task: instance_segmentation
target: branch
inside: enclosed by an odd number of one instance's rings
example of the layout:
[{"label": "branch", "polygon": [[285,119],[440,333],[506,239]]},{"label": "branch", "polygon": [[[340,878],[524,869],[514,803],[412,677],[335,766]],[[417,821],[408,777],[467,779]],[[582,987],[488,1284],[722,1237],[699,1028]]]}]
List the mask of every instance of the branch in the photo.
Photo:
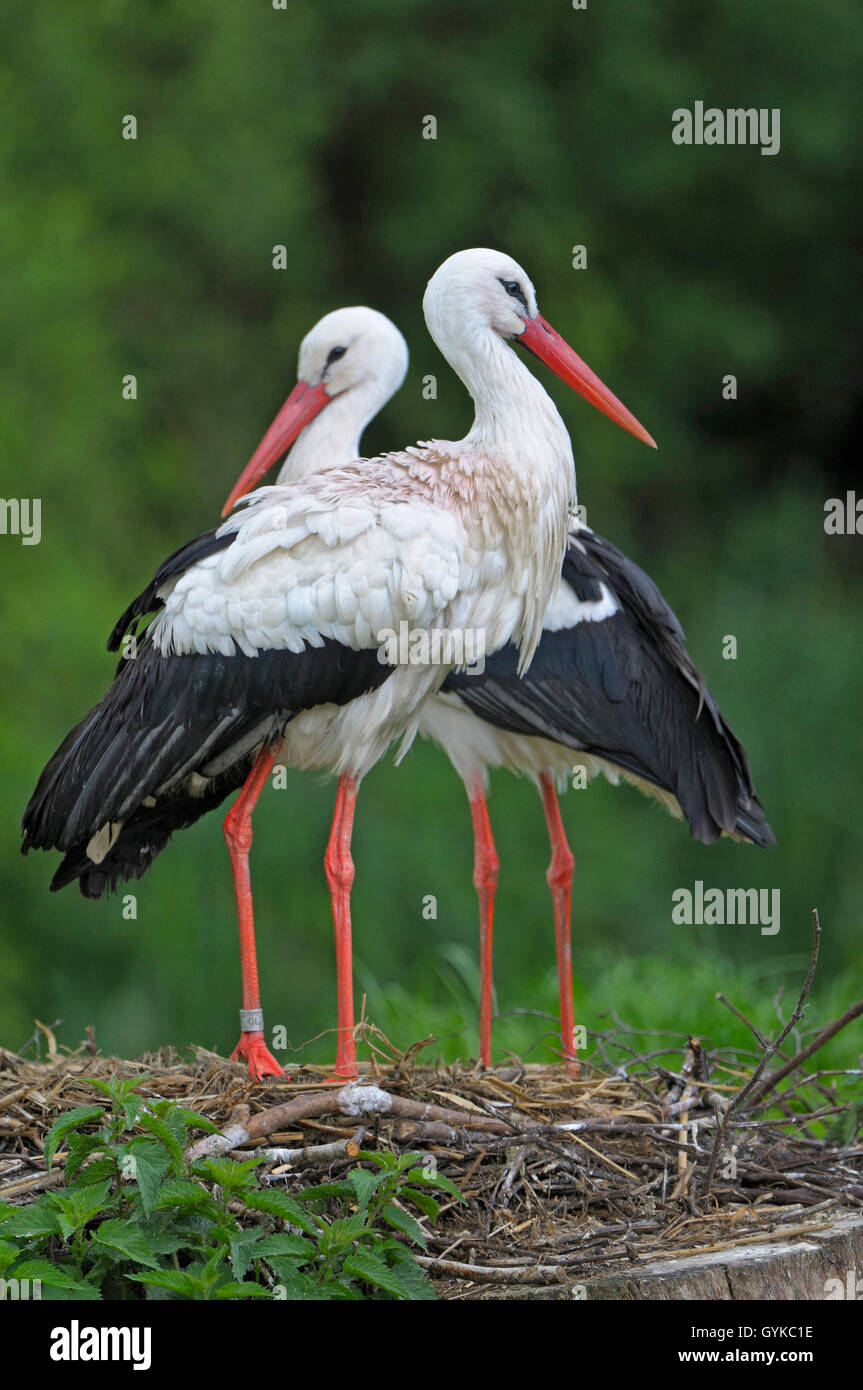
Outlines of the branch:
[{"label": "branch", "polygon": [[811,1056],[848,1024],[863,1013],[863,999],[848,1008],[842,1016],[826,1026],[814,1040],[783,1066],[766,1077],[757,1088],[753,1098],[755,1103],[760,1102],[771,1089]]},{"label": "branch", "polygon": [[279,1106],[262,1111],[250,1119],[237,1122],[236,1117],[219,1135],[209,1135],[193,1144],[185,1153],[189,1162],[206,1156],[223,1155],[255,1138],[265,1137],[302,1119],[337,1113],[353,1117],[385,1115],[421,1121],[436,1121],[461,1129],[478,1129],[500,1133],[507,1133],[511,1126],[502,1120],[490,1117],[485,1114],[441,1107],[393,1095],[375,1085],[352,1082],[337,1092],[317,1093],[300,1097]]},{"label": "branch", "polygon": [[709,1192],[714,1178],[721,1150],[731,1116],[735,1110],[739,1109],[745,1099],[755,1093],[759,1082],[768,1064],[792,1029],[801,1019],[814,976],[820,950],[821,927],[818,912],[815,908],[812,913],[813,931],[813,941],[806,979],[794,1010],[778,1037],[766,1047],[763,1055],[751,1077],[741,1090],[731,1099],[718,1128],[705,1179],[705,1190]]}]

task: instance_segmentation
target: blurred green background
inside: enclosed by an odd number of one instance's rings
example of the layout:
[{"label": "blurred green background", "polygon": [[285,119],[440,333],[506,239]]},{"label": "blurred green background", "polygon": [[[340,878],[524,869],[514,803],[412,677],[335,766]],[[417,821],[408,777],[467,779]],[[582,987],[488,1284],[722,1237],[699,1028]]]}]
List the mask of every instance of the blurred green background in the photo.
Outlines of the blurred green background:
[{"label": "blurred green background", "polygon": [[[863,875],[860,809],[863,537],[824,535],[824,501],[859,485],[861,119],[858,82],[863,16],[856,0],[731,0],[695,11],[684,0],[591,4],[418,0],[204,6],[191,0],[43,8],[8,0],[2,19],[0,367],[3,495],[42,497],[42,544],[0,536],[3,643],[0,1043],[18,1049],[42,1018],[73,1046],[91,1023],[102,1048],[122,1053],[193,1040],[225,1050],[236,1042],[239,975],[232,887],[218,816],[181,835],[137,886],[138,920],[124,921],[119,899],[87,903],[72,889],[48,896],[55,856],[19,857],[17,821],[43,762],[108,683],[115,663],[103,646],[115,617],[170,550],[214,523],[228,489],[293,382],[298,341],[324,311],[363,301],[393,316],[413,354],[406,385],[365,436],[366,452],[467,430],[470,402],[425,335],[419,303],[427,276],[456,248],[486,244],[510,251],[533,277],[543,311],[658,438],[655,456],[589,409],[539,367],[571,430],[587,520],[651,572],[680,616],[696,659],[745,745],[779,846],[769,853],[726,843],[707,848],[635,791],[596,784],[567,798],[563,809],[578,861],[573,909],[579,1018],[592,1027],[611,1009],[631,1023],[727,1036],[736,1023],[712,999],[720,988],[763,1021],[791,1008],[809,949],[811,906],[820,907],[825,932],[815,1014],[823,1017],[859,996]],[[418,745],[400,770],[383,763],[363,785],[355,833],[354,951],[368,1015],[404,1047],[431,1030],[448,1057],[475,1052],[476,920],[469,819],[461,784],[436,750]],[[257,814],[253,863],[265,1013],[298,1046],[334,1023],[332,935],[322,862],[334,792],[324,779],[290,773],[288,790],[266,791]],[[498,1048],[549,1056],[549,1022],[514,1010],[556,1011],[545,825],[534,789],[500,773],[490,803],[502,863],[497,923]],[[781,932],[672,925],[671,892],[699,878],[707,885],[781,888]],[[672,110],[694,104],[781,108],[781,151],[672,144]],[[438,400],[422,400],[422,377],[437,374]],[[739,399],[722,400],[722,377],[737,375]],[[138,401],[121,398],[125,374],[138,376]],[[137,116],[138,140],[120,138],[124,115]],[[572,246],[587,246],[588,269],[572,269]],[[737,636],[738,660],[722,660],[724,635]],[[288,247],[288,270],[272,269],[274,245]],[[302,1055],[331,1057],[332,1034]],[[421,915],[426,894],[437,896],[437,921]],[[427,114],[438,120],[436,141],[421,138]]]}]

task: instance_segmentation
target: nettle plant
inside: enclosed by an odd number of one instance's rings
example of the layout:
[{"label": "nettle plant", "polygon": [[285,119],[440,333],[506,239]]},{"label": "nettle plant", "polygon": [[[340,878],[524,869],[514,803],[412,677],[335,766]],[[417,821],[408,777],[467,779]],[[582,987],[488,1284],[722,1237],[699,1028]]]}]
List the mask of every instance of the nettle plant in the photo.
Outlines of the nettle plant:
[{"label": "nettle plant", "polygon": [[289,1193],[260,1185],[255,1174],[261,1160],[204,1159],[190,1165],[183,1159],[190,1128],[219,1132],[208,1119],[172,1101],[143,1097],[137,1090],[149,1077],[87,1081],[107,1099],[63,1114],[53,1125],[45,1142],[46,1165],[65,1144],[65,1185],[22,1208],[0,1202],[0,1278],[13,1287],[41,1281],[41,1297],[60,1300],[127,1299],[370,1299],[427,1300],[435,1297],[431,1283],[409,1248],[428,1248],[421,1220],[434,1221],[440,1209],[434,1190],[460,1201],[458,1189],[422,1154],[363,1153],[344,1179]]}]

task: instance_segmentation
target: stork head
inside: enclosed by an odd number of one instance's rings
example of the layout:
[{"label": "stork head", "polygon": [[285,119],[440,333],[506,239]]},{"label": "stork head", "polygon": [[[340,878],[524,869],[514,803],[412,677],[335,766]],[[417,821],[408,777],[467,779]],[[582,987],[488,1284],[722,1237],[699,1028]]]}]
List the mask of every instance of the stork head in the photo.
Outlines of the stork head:
[{"label": "stork head", "polygon": [[457,252],[444,261],[427,284],[423,305],[427,326],[436,344],[469,386],[482,376],[483,358],[494,335],[531,352],[595,407],[642,441],[656,448],[653,438],[539,312],[534,287],[523,268],[508,255],[484,247]]},{"label": "stork head", "polygon": [[408,349],[402,334],[386,316],[363,305],[336,310],[324,316],[301,341],[296,384],[232,489],[221,514],[226,516],[238,499],[250,492],[269,469],[283,455],[315,417],[338,400],[338,429],[331,432],[328,451],[322,449],[316,466],[344,463],[356,455],[361,432],[402,384],[408,367]]}]

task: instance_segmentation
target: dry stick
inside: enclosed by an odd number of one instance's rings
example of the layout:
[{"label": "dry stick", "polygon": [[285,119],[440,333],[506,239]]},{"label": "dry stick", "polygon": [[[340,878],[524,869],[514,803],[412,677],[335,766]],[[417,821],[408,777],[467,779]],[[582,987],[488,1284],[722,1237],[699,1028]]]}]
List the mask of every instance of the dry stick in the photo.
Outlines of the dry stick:
[{"label": "dry stick", "polygon": [[782,1067],[769,1074],[755,1090],[752,1103],[759,1103],[771,1089],[805,1061],[848,1024],[863,1013],[863,999],[848,1008],[842,1016],[826,1026],[809,1045],[804,1048]]},{"label": "dry stick", "polygon": [[16,1181],[0,1188],[0,1200],[23,1194],[29,1194],[57,1184],[65,1180],[64,1170],[58,1167],[40,1174]]},{"label": "dry stick", "polygon": [[[794,1064],[798,1065],[820,1046],[855,1017],[863,1010],[863,1000],[855,1006],[833,1024],[827,1026],[832,1030],[828,1033],[826,1029],[810,1050],[794,1059]],[[767,1041],[750,1019],[720,992],[714,997],[750,1028],[762,1048],[767,1047]],[[809,1084],[817,1081],[818,1073],[813,1076],[805,1078],[798,1084]],[[788,1060],[786,1052],[779,1048],[776,1053],[784,1061]],[[792,1068],[790,1066],[776,1078],[781,1079]],[[818,1086],[817,1088],[822,1095],[826,1094],[826,1088]],[[801,1097],[801,1103],[805,1105],[805,1101]]]},{"label": "dry stick", "polygon": [[[718,1109],[724,1111],[728,1104],[728,1099],[713,1089],[707,1089],[698,1097],[691,1096],[684,1100],[679,1101],[665,1110],[666,1121],[693,1109],[700,1110],[705,1110],[708,1105],[714,1110]],[[699,1124],[704,1122],[700,1117]]]},{"label": "dry stick", "polygon": [[596,1254],[573,1258],[564,1267],[560,1264],[528,1268],[508,1266],[483,1266],[426,1256],[415,1256],[416,1263],[440,1273],[448,1274],[474,1282],[495,1282],[531,1285],[550,1285],[564,1283],[569,1279],[572,1267],[579,1264],[596,1264],[600,1258],[604,1260],[628,1258],[627,1251],[615,1252],[605,1251],[600,1255]]},{"label": "dry stick", "polygon": [[802,1018],[804,1007],[814,976],[819,954],[821,931],[818,909],[814,909],[812,914],[813,930],[813,941],[809,965],[805,981],[793,1013],[776,1039],[765,1048],[763,1055],[750,1079],[730,1101],[718,1128],[705,1179],[704,1190],[709,1193],[714,1178],[722,1146],[731,1116],[747,1097],[753,1094],[769,1062],[797,1022]]},{"label": "dry stick", "polygon": [[31,1088],[26,1085],[15,1088],[0,1099],[0,1110],[5,1109],[19,1100],[26,1095]]},{"label": "dry stick", "polygon": [[290,1125],[297,1120],[337,1112],[351,1116],[383,1115],[420,1120],[435,1120],[460,1128],[491,1130],[497,1133],[508,1133],[509,1124],[484,1114],[440,1107],[392,1095],[376,1086],[353,1082],[337,1092],[319,1093],[303,1096],[279,1106],[259,1112],[246,1123],[232,1123],[218,1135],[209,1135],[193,1144],[186,1152],[189,1162],[205,1156],[225,1154],[245,1144],[249,1139],[263,1137]]},{"label": "dry stick", "polygon": [[[327,1144],[297,1148],[275,1147],[258,1148],[255,1152],[255,1157],[261,1157],[265,1160],[276,1161],[285,1166],[298,1168],[307,1165],[316,1165],[342,1158],[354,1159],[359,1155],[360,1144],[365,1133],[365,1125],[358,1128],[352,1135]],[[246,1150],[230,1150],[230,1156],[243,1161],[250,1156]],[[280,1175],[280,1170],[275,1170],[265,1175],[266,1180]]]},{"label": "dry stick", "polygon": [[[254,1155],[266,1162],[274,1162],[286,1167],[297,1168],[331,1162],[339,1158],[356,1158],[360,1148],[350,1139],[346,1138],[330,1143],[302,1148],[266,1147],[254,1149]],[[245,1149],[230,1150],[229,1156],[241,1161],[249,1158],[249,1151]]]},{"label": "dry stick", "polygon": [[223,1155],[244,1144],[250,1139],[264,1137],[282,1128],[288,1128],[295,1120],[327,1114],[338,1107],[337,1097],[331,1093],[304,1095],[282,1105],[261,1112],[244,1123],[235,1120],[217,1135],[211,1134],[191,1145],[186,1152],[186,1157],[189,1162],[208,1156]]}]

